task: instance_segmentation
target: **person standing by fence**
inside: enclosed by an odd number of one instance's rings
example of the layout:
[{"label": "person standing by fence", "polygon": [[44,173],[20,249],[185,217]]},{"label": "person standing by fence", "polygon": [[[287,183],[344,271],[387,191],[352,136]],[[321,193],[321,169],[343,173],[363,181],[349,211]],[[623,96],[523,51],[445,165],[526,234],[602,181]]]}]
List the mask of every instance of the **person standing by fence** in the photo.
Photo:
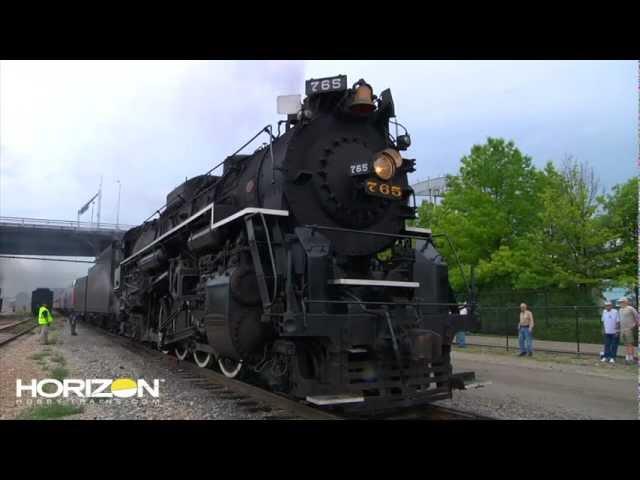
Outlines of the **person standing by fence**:
[{"label": "person standing by fence", "polygon": [[608,301],[605,304],[605,309],[602,314],[602,320],[605,338],[604,355],[601,361],[604,362],[615,363],[615,359],[617,355],[618,344],[619,340],[620,323],[618,311],[612,308],[612,302]]},{"label": "person standing by fence", "polygon": [[[463,330],[458,331],[455,336],[456,342],[457,345],[461,348],[465,348],[466,346],[466,333],[463,327]],[[458,306],[459,310],[459,314],[462,315],[466,315],[468,314],[466,306],[466,304],[465,304]]]},{"label": "person standing by fence", "polygon": [[75,336],[77,335],[76,331],[77,325],[77,315],[73,312],[68,318],[71,334],[71,335]]},{"label": "person standing by fence", "polygon": [[620,305],[619,311],[621,336],[620,337],[621,342],[625,345],[625,363],[630,364],[638,360],[635,356],[635,331],[637,330],[638,320],[638,313],[634,307],[630,306],[627,297],[622,297],[617,301]]},{"label": "person standing by fence", "polygon": [[532,356],[532,350],[533,340],[532,333],[534,325],[534,321],[532,312],[527,307],[526,303],[521,303],[520,308],[520,312],[518,330],[520,353],[518,356],[526,356],[524,355]]}]

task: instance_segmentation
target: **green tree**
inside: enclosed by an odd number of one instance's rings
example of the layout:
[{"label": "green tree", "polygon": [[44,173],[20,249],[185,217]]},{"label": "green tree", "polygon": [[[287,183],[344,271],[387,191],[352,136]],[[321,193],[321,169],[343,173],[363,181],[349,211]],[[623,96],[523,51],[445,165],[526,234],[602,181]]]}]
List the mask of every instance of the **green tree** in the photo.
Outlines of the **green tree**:
[{"label": "green tree", "polygon": [[[512,142],[501,139],[489,138],[485,144],[473,146],[469,155],[462,158],[459,175],[448,177],[448,191],[440,205],[423,204],[419,210],[419,224],[446,234],[453,244],[466,271],[472,266],[477,267],[478,279],[481,284],[512,282],[512,272],[502,261],[494,262],[494,253],[500,251],[510,251],[539,219],[536,214],[539,209],[537,192],[543,179],[532,164],[531,159],[520,152]],[[463,284],[459,270],[452,265],[450,271],[454,288],[461,288]],[[441,240],[438,245],[451,265],[454,258],[448,242]]]},{"label": "green tree", "polygon": [[[445,233],[454,245],[466,275],[474,266],[479,286],[486,288],[555,288],[578,289],[588,296],[593,288],[600,288],[609,282],[624,286],[637,286],[638,236],[638,182],[636,178],[614,188],[607,197],[599,195],[600,185],[591,167],[570,157],[566,158],[557,170],[550,161],[542,171],[535,169],[529,157],[522,155],[512,142],[489,138],[485,144],[474,146],[468,156],[463,157],[458,176],[448,177],[448,190],[440,205],[424,204],[419,208],[418,225],[433,228],[435,233]],[[450,265],[450,279],[455,290],[464,286],[450,243],[439,238],[437,244]]]},{"label": "green tree", "polygon": [[624,183],[615,186],[610,194],[603,200],[605,213],[602,219],[602,224],[610,233],[610,241],[608,245],[611,251],[615,253],[615,260],[610,272],[611,281],[622,286],[632,286],[637,287],[638,283],[638,205],[639,201],[638,190],[638,178],[634,177]]},{"label": "green tree", "polygon": [[598,196],[599,184],[591,168],[585,163],[580,163],[570,157],[563,162],[560,173],[549,163],[545,169],[544,187],[540,193],[542,207],[539,213],[540,227],[526,234],[524,249],[519,256],[521,273],[515,281],[515,287],[543,287],[578,288],[585,289],[602,286],[604,280],[610,275],[614,259],[612,250],[606,247],[611,239],[611,232],[601,220],[602,198]]}]

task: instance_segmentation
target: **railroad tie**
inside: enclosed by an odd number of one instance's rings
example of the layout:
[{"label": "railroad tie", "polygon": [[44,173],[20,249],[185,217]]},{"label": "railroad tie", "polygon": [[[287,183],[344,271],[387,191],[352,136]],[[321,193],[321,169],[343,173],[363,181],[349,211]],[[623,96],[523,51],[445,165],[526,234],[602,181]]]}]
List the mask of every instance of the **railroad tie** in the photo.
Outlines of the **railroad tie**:
[{"label": "railroad tie", "polygon": [[248,412],[251,413],[267,413],[272,411],[273,409],[270,407],[266,405],[259,405],[255,407],[248,406],[243,408]]},{"label": "railroad tie", "polygon": [[264,420],[296,420],[300,418],[298,417],[284,414],[282,415],[269,415],[264,417]]}]

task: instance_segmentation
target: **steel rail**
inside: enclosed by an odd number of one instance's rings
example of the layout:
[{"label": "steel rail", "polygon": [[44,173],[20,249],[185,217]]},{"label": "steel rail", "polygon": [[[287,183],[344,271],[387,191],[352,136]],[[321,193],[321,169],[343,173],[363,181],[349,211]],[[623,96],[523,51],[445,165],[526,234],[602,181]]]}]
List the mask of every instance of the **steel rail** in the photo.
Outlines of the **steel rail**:
[{"label": "steel rail", "polygon": [[12,322],[14,323],[9,323],[4,325],[0,325],[0,331],[3,330],[8,329],[13,327],[18,326],[31,320],[32,319],[25,319],[21,320],[16,320]]},{"label": "steel rail", "polygon": [[389,420],[425,420],[434,421],[467,420],[474,420],[487,421],[498,420],[497,418],[448,407],[441,406],[436,404],[432,404],[422,407],[415,407],[394,413],[383,414],[375,418]]},{"label": "steel rail", "polygon": [[149,347],[125,337],[113,334],[99,329],[117,343],[135,353],[142,353],[151,360],[161,363],[176,375],[200,387],[210,391],[212,395],[222,399],[237,400],[238,406],[250,412],[265,412],[265,420],[277,420],[281,419],[292,420],[300,419],[311,420],[339,420],[343,418],[309,406],[289,398],[263,389],[247,383],[232,379],[208,369],[200,368],[193,364],[162,353]]},{"label": "steel rail", "polygon": [[[38,326],[37,324],[33,324],[27,328],[19,331],[15,333],[11,332],[4,332],[0,333],[0,347],[5,345],[9,343],[19,337],[29,332]],[[10,326],[6,326],[1,330],[7,330],[11,328],[15,328],[26,323],[34,321],[30,318],[16,324],[11,324]]]}]

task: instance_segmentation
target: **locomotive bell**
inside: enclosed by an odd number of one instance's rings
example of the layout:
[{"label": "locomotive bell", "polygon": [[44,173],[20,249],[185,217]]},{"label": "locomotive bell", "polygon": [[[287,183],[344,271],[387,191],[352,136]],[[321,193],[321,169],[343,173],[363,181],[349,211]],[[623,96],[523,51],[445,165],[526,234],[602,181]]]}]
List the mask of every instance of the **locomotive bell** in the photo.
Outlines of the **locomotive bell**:
[{"label": "locomotive bell", "polygon": [[361,81],[360,85],[357,88],[354,93],[354,97],[350,106],[350,110],[355,113],[368,113],[372,112],[375,108],[373,101],[373,92],[371,86]]}]

